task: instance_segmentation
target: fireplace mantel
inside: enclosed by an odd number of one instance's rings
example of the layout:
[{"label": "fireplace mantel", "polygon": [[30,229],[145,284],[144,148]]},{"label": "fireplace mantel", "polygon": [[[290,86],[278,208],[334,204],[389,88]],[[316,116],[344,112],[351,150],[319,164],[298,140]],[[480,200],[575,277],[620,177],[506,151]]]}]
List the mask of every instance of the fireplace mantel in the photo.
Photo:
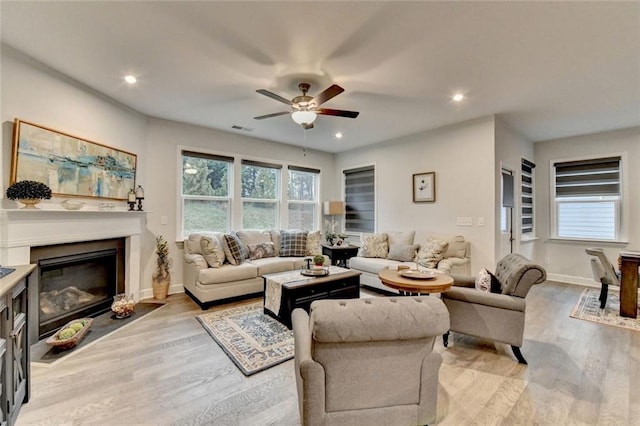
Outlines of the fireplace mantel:
[{"label": "fireplace mantel", "polygon": [[125,255],[125,292],[133,294],[137,301],[140,297],[141,267],[141,236],[146,224],[146,212],[119,210],[80,210],[74,211],[58,209],[0,209],[0,264],[13,265],[29,264],[31,247],[115,238],[126,238]]}]

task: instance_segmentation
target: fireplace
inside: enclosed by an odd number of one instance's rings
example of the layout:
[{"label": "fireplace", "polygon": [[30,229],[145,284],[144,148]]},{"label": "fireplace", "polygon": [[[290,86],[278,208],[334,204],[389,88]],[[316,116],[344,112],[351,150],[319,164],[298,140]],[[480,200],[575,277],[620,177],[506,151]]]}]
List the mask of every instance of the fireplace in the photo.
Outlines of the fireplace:
[{"label": "fireplace", "polygon": [[125,238],[31,247],[31,263],[37,264],[37,268],[32,277],[30,302],[33,319],[31,336],[38,336],[38,340],[53,334],[57,329],[73,319],[89,316],[95,316],[109,310],[114,294],[125,292]]}]

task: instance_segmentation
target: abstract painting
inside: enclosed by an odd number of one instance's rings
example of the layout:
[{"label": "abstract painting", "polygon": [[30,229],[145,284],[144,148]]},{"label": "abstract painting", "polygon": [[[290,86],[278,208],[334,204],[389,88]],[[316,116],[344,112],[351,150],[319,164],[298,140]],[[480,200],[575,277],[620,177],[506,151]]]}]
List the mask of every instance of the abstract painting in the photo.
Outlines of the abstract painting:
[{"label": "abstract painting", "polygon": [[55,195],[91,197],[125,200],[130,189],[135,188],[136,163],[137,155],[35,124],[16,119],[14,125],[11,183],[24,180],[31,180],[41,182],[49,186]]}]

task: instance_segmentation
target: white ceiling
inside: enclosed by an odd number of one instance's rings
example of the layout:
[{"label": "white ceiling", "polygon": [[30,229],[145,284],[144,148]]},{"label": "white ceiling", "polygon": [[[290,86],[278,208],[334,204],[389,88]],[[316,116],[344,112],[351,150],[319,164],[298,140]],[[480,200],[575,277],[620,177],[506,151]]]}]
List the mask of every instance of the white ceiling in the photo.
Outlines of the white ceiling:
[{"label": "white ceiling", "polygon": [[[265,2],[130,1],[126,2],[3,1],[1,5],[2,42],[145,114],[332,152],[338,152],[486,115],[499,114],[515,130],[531,140],[536,141],[640,125],[640,2]],[[288,109],[285,105],[254,92],[262,87],[290,99],[298,94],[296,86],[303,79],[311,83],[311,96],[336,82],[346,90],[322,107],[361,111],[357,120],[320,115],[314,129],[305,132],[286,115],[259,121],[252,117]],[[130,72],[140,79],[136,87],[128,87],[121,78]],[[449,99],[458,90],[467,96],[459,105]],[[249,133],[230,129],[234,125],[255,129]],[[341,141],[332,136],[339,130],[345,135]]]}]

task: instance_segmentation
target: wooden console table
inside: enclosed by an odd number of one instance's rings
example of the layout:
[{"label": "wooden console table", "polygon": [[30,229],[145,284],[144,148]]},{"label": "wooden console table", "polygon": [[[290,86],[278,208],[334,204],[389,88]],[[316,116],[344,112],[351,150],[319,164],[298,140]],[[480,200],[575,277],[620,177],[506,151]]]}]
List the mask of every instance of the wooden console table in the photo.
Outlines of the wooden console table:
[{"label": "wooden console table", "polygon": [[23,403],[28,402],[30,394],[30,350],[28,340],[28,301],[29,277],[37,265],[10,266],[14,271],[0,278],[0,371],[2,379],[0,383],[0,424],[10,426],[14,424]]},{"label": "wooden console table", "polygon": [[640,266],[640,251],[626,251],[620,253],[621,259],[621,277],[620,300],[620,315],[624,317],[637,318],[638,283],[638,269]]}]

